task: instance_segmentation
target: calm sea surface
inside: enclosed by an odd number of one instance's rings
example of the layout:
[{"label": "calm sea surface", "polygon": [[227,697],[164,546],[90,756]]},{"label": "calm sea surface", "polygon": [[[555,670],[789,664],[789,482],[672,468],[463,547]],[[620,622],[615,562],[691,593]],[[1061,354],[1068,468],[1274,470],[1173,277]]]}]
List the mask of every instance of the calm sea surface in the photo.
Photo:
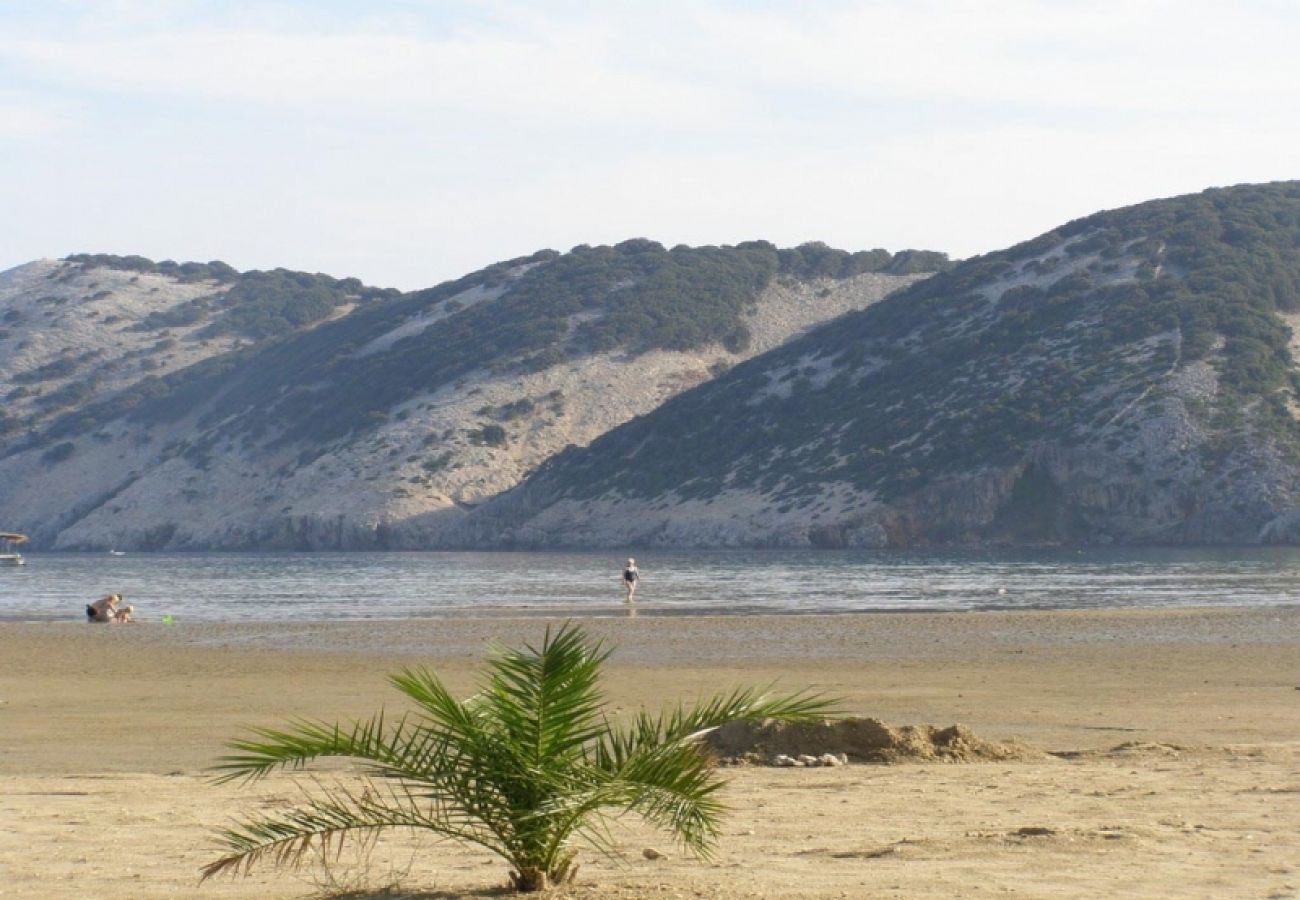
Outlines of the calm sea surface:
[{"label": "calm sea surface", "polygon": [[[644,554],[637,558],[644,577],[637,595],[639,614],[819,613],[873,611],[1097,608],[1115,607],[1289,605],[1300,599],[1300,548],[1199,549],[1167,550],[1093,550],[894,554],[873,552],[737,551]],[[86,603],[110,591],[124,593],[145,620],[171,615],[175,621],[338,619],[393,619],[447,615],[622,615],[621,555],[602,553],[471,553],[267,554],[36,554],[24,568],[0,568],[0,620],[51,621],[80,619]]]}]

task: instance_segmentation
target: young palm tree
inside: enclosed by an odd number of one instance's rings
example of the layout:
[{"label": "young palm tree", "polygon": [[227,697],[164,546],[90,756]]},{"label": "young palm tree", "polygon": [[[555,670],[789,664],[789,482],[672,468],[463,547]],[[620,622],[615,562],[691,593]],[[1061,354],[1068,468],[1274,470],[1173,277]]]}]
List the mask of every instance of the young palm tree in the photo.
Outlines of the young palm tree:
[{"label": "young palm tree", "polygon": [[600,668],[610,653],[576,626],[566,625],[553,634],[548,627],[541,649],[502,650],[489,661],[480,692],[464,702],[454,698],[432,671],[405,670],[390,679],[419,709],[391,724],[381,714],[347,727],[303,720],[285,730],[256,729],[257,739],[230,743],[237,754],[223,757],[218,781],[254,780],[280,768],[300,769],[319,757],[346,757],[362,762],[369,775],[360,789],[329,787],[294,810],[243,823],[220,834],[228,853],[203,868],[203,877],[245,871],[260,860],[296,866],[316,842],[328,848],[347,837],[367,838],[390,828],[422,829],[439,836],[480,845],[503,857],[513,868],[511,878],[516,890],[533,892],[570,879],[576,871],[574,837],[582,837],[604,852],[613,852],[604,824],[608,815],[631,811],[670,833],[698,856],[708,858],[719,833],[721,781],[697,741],[711,730],[734,720],[810,721],[829,713],[832,703],[806,693],[774,697],[746,688],[686,708],[679,704],[654,716],[643,711],[628,723],[611,723],[599,685]]}]

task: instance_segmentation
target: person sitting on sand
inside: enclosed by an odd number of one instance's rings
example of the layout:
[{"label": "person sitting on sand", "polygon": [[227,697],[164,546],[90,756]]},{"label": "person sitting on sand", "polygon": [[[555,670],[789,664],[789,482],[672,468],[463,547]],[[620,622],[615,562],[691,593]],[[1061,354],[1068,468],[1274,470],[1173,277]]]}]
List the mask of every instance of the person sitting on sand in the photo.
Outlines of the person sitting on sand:
[{"label": "person sitting on sand", "polygon": [[622,573],[622,580],[626,593],[626,597],[625,602],[630,603],[634,602],[634,596],[639,578],[639,571],[633,558],[628,558]]},{"label": "person sitting on sand", "polygon": [[97,623],[107,623],[116,621],[117,609],[122,597],[115,593],[110,593],[86,606],[86,613],[88,622]]}]

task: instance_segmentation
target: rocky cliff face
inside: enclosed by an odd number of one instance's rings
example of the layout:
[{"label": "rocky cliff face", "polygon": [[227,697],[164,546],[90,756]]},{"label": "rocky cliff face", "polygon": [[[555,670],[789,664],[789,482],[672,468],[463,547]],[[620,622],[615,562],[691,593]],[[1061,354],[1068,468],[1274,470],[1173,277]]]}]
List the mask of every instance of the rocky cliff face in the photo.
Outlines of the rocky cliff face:
[{"label": "rocky cliff face", "polygon": [[[431,290],[402,296],[310,275],[279,296],[269,320],[252,284],[233,300],[224,299],[241,276],[226,267],[184,272],[138,260],[98,257],[33,263],[0,275],[0,372],[8,385],[4,454],[0,459],[0,519],[46,548],[67,549],[367,549],[465,545],[474,511],[568,447],[579,447],[734,366],[845,312],[861,309],[922,277],[903,257],[866,260],[816,247],[796,258],[763,244],[745,250],[666,251],[645,241],[511,261]],[[675,315],[658,322],[654,311],[676,304]]]},{"label": "rocky cliff face", "polygon": [[1300,309],[1300,184],[1295,182],[1217,190],[1094,215],[1002,252],[974,259],[770,352],[551,463],[520,487],[476,513],[473,535],[488,545],[897,546],[974,542],[1229,543],[1294,542],[1300,537],[1300,431],[1291,325]]}]

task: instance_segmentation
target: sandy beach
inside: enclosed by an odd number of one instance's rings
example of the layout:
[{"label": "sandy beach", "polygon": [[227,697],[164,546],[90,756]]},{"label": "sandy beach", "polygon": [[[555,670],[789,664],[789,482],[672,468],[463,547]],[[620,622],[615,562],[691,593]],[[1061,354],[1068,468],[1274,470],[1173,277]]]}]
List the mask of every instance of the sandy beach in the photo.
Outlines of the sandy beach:
[{"label": "sandy beach", "polygon": [[[1013,761],[849,766],[831,769],[729,768],[731,810],[716,860],[699,862],[632,822],[616,826],[622,861],[584,852],[574,897],[940,897],[963,896],[1300,897],[1300,606],[1252,609],[592,619],[589,628],[618,647],[609,667],[609,698],[620,711],[745,683],[814,688],[844,698],[844,711],[897,724],[964,724],[986,740],[1018,740],[1036,751]],[[429,619],[399,622],[100,627],[72,624],[0,624],[0,897],[450,897],[491,895],[505,882],[504,864],[476,851],[394,835],[363,861],[346,855],[326,873],[261,870],[251,878],[198,883],[198,868],[215,855],[212,831],[242,812],[285,803],[298,793],[292,778],[276,776],[248,789],[214,785],[204,773],[245,725],[275,725],[292,716],[344,719],[402,705],[384,675],[411,663],[428,663],[466,694],[488,645],[539,639],[546,622],[536,619]]]}]

